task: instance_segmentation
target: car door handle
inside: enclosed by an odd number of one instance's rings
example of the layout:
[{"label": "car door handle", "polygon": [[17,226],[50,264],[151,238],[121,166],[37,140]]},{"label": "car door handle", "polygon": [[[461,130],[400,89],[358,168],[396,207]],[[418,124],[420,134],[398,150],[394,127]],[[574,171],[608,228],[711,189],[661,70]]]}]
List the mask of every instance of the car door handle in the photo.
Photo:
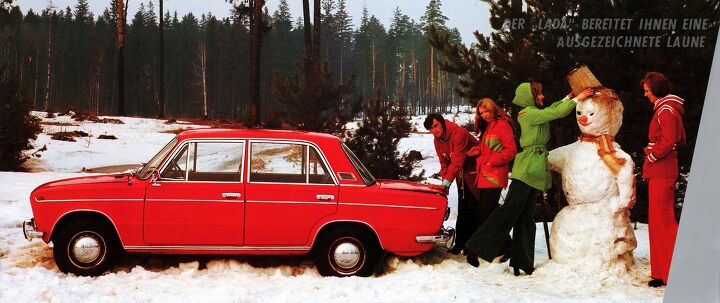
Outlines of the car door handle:
[{"label": "car door handle", "polygon": [[226,199],[236,199],[241,197],[241,194],[239,193],[222,193],[222,197]]},{"label": "car door handle", "polygon": [[334,200],[336,196],[332,195],[319,194],[315,196],[317,199],[323,201],[327,201]]}]

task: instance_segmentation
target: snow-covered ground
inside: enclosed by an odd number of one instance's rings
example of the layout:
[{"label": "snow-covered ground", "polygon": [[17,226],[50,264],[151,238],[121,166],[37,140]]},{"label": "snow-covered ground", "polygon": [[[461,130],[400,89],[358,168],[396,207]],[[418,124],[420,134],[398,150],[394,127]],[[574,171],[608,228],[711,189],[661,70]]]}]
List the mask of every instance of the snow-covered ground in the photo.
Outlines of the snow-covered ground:
[{"label": "snow-covered ground", "polygon": [[[33,217],[27,198],[35,187],[47,181],[83,175],[82,169],[140,163],[148,160],[175,135],[161,132],[190,127],[188,125],[166,124],[161,120],[133,118],[120,118],[125,124],[103,124],[71,121],[67,116],[44,121],[59,123],[73,123],[77,126],[44,125],[45,132],[82,130],[94,136],[89,140],[80,138],[75,142],[51,141],[48,134],[42,134],[35,143],[36,149],[48,145],[41,158],[32,159],[28,164],[31,173],[0,172],[0,302],[75,302],[81,300],[91,302],[111,301],[128,302],[204,301],[211,302],[324,302],[331,301],[372,302],[661,302],[665,288],[655,289],[646,286],[649,270],[647,225],[639,224],[636,233],[639,242],[635,254],[635,265],[627,279],[610,278],[602,275],[591,275],[579,270],[548,261],[542,225],[537,226],[535,261],[537,269],[532,276],[514,277],[507,263],[482,263],[478,269],[465,263],[464,257],[446,254],[445,249],[437,248],[416,258],[390,257],[385,264],[386,274],[369,278],[329,278],[320,276],[308,257],[189,256],[135,255],[125,256],[111,272],[99,277],[90,278],[63,274],[56,267],[52,257],[52,249],[41,241],[27,242],[22,235],[22,220]],[[440,170],[432,145],[432,138],[422,126],[422,117],[415,117],[413,121],[420,131],[401,141],[401,150],[415,149],[430,157],[421,162],[427,176]],[[447,225],[453,226],[456,216],[456,189],[451,188],[449,200],[453,211]],[[472,119],[472,114],[447,115],[463,125]],[[95,139],[101,134],[115,135],[119,140]]]}]

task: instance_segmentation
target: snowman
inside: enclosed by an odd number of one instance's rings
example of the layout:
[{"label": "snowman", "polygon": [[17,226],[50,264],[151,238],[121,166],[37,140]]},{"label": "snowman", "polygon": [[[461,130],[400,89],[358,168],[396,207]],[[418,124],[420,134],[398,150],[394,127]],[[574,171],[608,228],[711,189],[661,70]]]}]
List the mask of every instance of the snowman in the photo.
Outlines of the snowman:
[{"label": "snowman", "polygon": [[634,164],[629,156],[613,140],[622,123],[623,107],[618,96],[611,89],[601,88],[592,97],[578,103],[576,107],[576,116],[581,135],[578,141],[551,151],[548,158],[551,169],[562,174],[562,187],[569,205],[558,213],[552,225],[550,244],[553,260],[562,264],[569,264],[587,271],[603,271],[610,275],[620,277],[627,274],[633,265],[632,253],[637,243],[630,221],[629,214],[635,200]]}]

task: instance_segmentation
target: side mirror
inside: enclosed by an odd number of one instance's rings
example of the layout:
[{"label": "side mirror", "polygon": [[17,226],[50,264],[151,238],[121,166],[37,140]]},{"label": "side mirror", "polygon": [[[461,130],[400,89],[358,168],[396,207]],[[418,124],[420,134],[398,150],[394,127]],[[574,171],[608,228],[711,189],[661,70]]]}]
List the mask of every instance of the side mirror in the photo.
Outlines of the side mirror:
[{"label": "side mirror", "polygon": [[160,186],[160,184],[158,182],[158,181],[160,178],[159,170],[158,172],[157,170],[152,173],[151,181],[151,185],[154,186]]}]

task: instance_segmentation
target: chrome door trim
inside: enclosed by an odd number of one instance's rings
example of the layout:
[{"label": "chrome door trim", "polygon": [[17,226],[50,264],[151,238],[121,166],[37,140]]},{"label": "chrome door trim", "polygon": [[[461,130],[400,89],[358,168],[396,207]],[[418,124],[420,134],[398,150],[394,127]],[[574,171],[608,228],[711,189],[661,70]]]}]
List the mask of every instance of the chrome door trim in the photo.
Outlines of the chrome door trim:
[{"label": "chrome door trim", "polygon": [[439,209],[434,207],[414,206],[397,205],[383,204],[375,204],[361,203],[357,203],[341,202],[343,203],[338,203],[339,205],[356,206],[378,207],[399,208],[415,209],[430,210],[437,210]]},{"label": "chrome door trim", "polygon": [[159,199],[148,199],[145,201],[150,202],[227,202],[238,203],[243,202],[242,200],[220,199],[161,199],[157,198]]},{"label": "chrome door trim", "polygon": [[41,200],[37,198],[39,197],[35,197],[36,202],[42,203],[49,202],[97,202],[120,201],[144,201],[144,199],[140,198],[119,198],[115,199],[111,198],[85,199],[43,199]]},{"label": "chrome door trim", "polygon": [[329,205],[337,205],[337,202],[327,202],[307,201],[283,201],[263,200],[248,200],[245,202],[250,203],[264,203],[285,204],[310,204]]},{"label": "chrome door trim", "polygon": [[206,245],[208,246],[200,245],[169,245],[165,246],[161,245],[143,245],[139,246],[123,246],[127,250],[189,250],[206,251],[210,250],[215,251],[309,251],[312,247],[302,246],[276,246],[278,247],[270,246],[228,246]]}]

